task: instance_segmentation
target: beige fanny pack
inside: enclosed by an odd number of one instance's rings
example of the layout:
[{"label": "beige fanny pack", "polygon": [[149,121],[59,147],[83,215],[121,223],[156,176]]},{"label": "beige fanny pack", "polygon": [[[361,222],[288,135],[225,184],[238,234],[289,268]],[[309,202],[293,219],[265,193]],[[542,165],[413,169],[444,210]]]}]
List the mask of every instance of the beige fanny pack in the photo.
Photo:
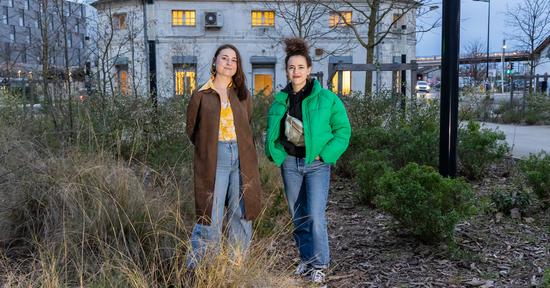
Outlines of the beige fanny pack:
[{"label": "beige fanny pack", "polygon": [[285,123],[285,135],[288,141],[294,144],[295,146],[300,147],[304,147],[305,145],[304,141],[303,124],[300,120],[292,116],[287,113]]}]

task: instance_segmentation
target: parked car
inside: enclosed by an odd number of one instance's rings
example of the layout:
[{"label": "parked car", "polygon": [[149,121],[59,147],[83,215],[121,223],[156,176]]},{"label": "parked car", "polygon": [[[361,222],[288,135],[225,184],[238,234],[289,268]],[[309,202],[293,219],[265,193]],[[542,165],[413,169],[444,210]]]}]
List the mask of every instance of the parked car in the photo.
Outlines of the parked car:
[{"label": "parked car", "polygon": [[429,92],[430,90],[430,85],[425,81],[417,81],[417,84],[415,88],[417,92]]}]

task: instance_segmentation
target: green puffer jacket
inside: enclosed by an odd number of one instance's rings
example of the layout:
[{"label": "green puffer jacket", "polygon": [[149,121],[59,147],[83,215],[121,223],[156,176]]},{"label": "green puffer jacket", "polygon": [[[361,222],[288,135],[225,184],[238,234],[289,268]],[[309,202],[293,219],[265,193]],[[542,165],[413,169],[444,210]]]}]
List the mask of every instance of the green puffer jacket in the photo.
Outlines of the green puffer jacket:
[{"label": "green puffer jacket", "polygon": [[[306,155],[305,159],[307,164],[311,164],[317,156],[321,157],[322,161],[329,164],[335,164],[338,159],[348,147],[351,134],[351,129],[348,117],[344,106],[341,100],[332,92],[321,87],[320,83],[314,79],[314,85],[311,94],[305,98],[302,104],[302,113],[304,129],[304,139],[306,150]],[[285,149],[279,141],[281,120],[285,115],[288,109],[287,100],[288,94],[284,92],[278,92],[275,96],[268,113],[266,138],[265,149],[266,156],[278,166],[282,164],[287,156]]]}]

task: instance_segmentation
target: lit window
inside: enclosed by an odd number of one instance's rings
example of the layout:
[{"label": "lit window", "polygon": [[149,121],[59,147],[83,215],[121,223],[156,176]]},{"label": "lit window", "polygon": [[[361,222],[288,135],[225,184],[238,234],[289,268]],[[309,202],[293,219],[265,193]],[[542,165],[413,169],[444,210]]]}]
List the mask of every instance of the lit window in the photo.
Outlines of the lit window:
[{"label": "lit window", "polygon": [[252,11],[251,18],[252,16],[252,26],[255,27],[264,27],[268,26],[270,27],[274,27],[275,23],[275,15],[274,11]]},{"label": "lit window", "polygon": [[264,95],[270,95],[273,91],[273,75],[271,74],[255,74],[254,77],[254,93],[261,93]]},{"label": "lit window", "polygon": [[350,11],[340,11],[338,12],[331,12],[329,16],[329,27],[333,28],[334,27],[343,27],[347,26],[346,23],[351,23],[352,19],[352,12]]},{"label": "lit window", "polygon": [[116,66],[117,72],[117,78],[118,90],[121,95],[127,95],[128,91],[128,66],[126,65],[118,65]]},{"label": "lit window", "polygon": [[195,26],[196,24],[196,14],[195,10],[172,10],[172,25],[175,26]]},{"label": "lit window", "polygon": [[68,34],[67,37],[67,46],[70,48],[72,48],[72,38],[71,34]]},{"label": "lit window", "polygon": [[196,66],[194,65],[183,64],[183,65],[179,64],[174,66],[174,73],[175,91],[175,95],[182,96],[190,96],[193,91],[195,90],[196,86]]},{"label": "lit window", "polygon": [[114,14],[115,23],[114,23],[116,31],[117,30],[125,30],[127,27],[127,20],[126,22],[127,14],[125,13],[117,13],[119,14]]},{"label": "lit window", "polygon": [[27,10],[31,9],[30,8],[30,0],[24,0],[24,8]]},{"label": "lit window", "polygon": [[31,29],[29,26],[27,29],[27,43],[30,44],[31,42]]},{"label": "lit window", "polygon": [[14,0],[8,0],[8,7],[14,7]]},{"label": "lit window", "polygon": [[[342,74],[343,74],[342,89],[342,94],[347,95],[351,92],[351,71],[343,71]],[[339,73],[337,72],[333,78],[332,81],[332,90],[334,93],[338,93],[338,77]]]}]

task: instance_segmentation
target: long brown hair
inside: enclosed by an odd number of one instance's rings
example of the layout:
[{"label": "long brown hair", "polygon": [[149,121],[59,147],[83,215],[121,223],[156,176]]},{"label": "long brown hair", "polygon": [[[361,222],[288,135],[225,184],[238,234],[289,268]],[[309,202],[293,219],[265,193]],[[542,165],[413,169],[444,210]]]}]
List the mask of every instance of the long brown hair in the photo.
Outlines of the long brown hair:
[{"label": "long brown hair", "polygon": [[248,90],[246,84],[246,77],[243,71],[242,67],[242,63],[240,53],[237,48],[233,45],[229,44],[225,44],[218,47],[216,51],[212,60],[211,71],[211,75],[215,75],[216,71],[215,64],[216,59],[220,52],[225,49],[232,49],[236,53],[237,59],[237,69],[236,73],[232,77],[232,81],[234,86],[237,91],[237,94],[240,101],[245,100],[248,96]]}]

